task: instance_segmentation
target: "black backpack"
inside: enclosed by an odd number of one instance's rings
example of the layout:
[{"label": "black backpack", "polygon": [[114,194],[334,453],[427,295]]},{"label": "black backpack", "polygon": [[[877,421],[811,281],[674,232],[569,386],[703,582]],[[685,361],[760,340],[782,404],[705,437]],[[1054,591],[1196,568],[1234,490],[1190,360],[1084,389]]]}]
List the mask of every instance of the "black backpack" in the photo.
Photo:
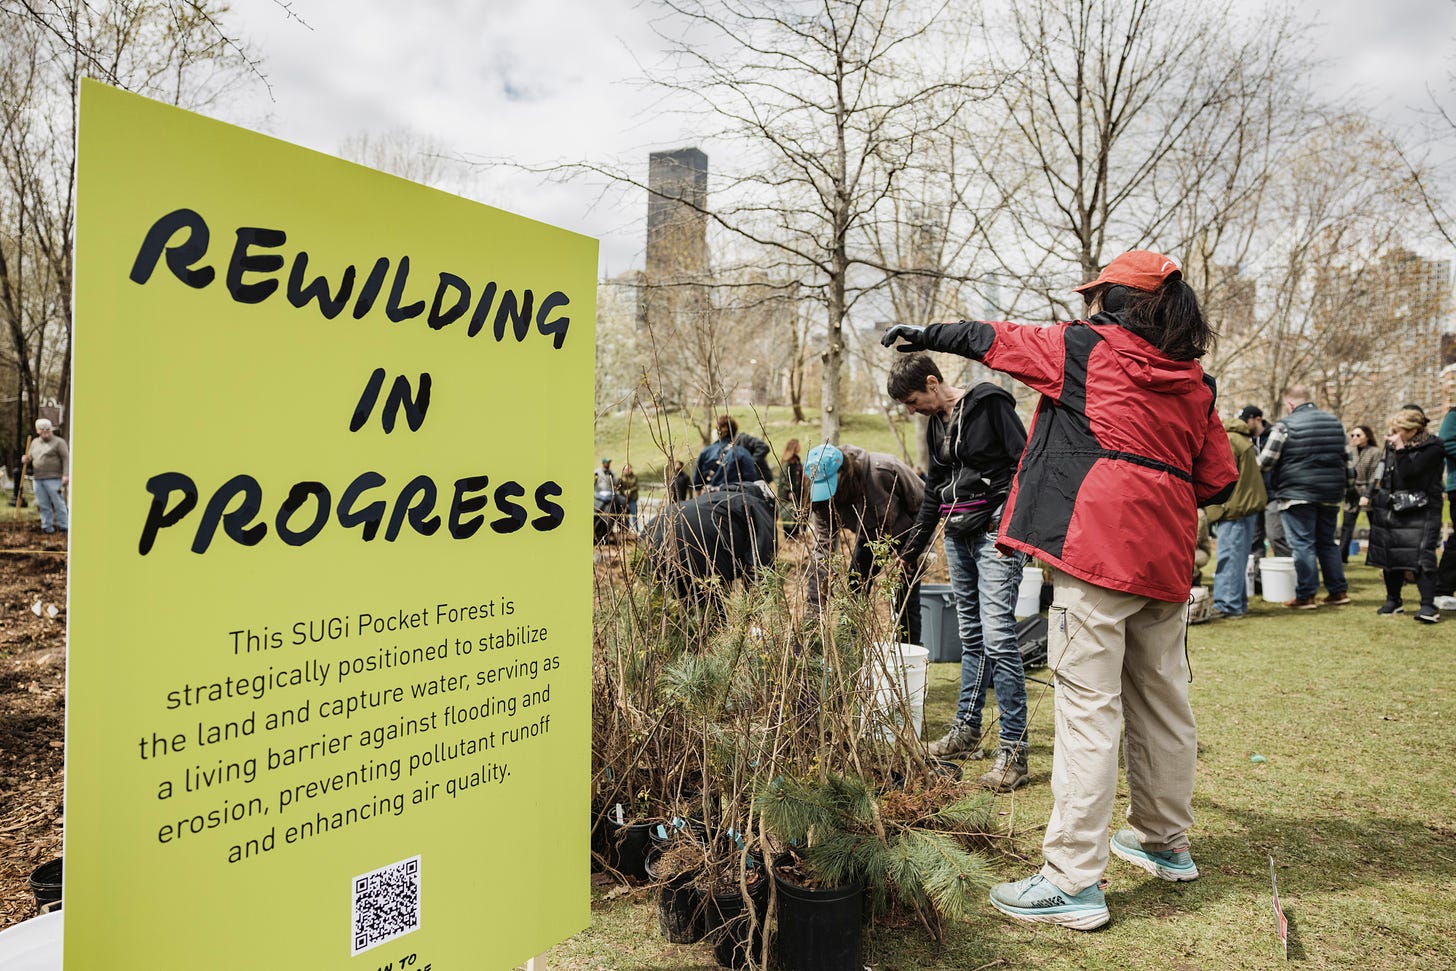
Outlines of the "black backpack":
[{"label": "black backpack", "polygon": [[766,482],[773,482],[773,474],[769,464],[770,448],[767,442],[745,432],[738,435],[734,440],[734,444],[743,448],[750,453],[760,473],[762,479]]}]

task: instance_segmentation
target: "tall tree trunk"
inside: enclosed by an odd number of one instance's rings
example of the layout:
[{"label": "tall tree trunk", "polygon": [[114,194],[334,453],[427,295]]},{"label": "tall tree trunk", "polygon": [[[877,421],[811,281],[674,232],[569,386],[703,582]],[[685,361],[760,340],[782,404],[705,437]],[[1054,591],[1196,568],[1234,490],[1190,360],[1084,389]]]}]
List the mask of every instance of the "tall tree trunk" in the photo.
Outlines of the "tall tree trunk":
[{"label": "tall tree trunk", "polygon": [[848,266],[846,239],[850,208],[846,138],[845,134],[848,117],[844,96],[844,65],[842,59],[837,65],[836,145],[833,182],[834,192],[831,259],[828,286],[828,321],[826,349],[824,356],[823,393],[821,426],[824,440],[832,444],[839,444],[841,427],[842,369],[844,347],[842,330],[846,311],[845,301]]},{"label": "tall tree trunk", "polygon": [[787,376],[787,396],[792,409],[793,423],[798,424],[806,422],[802,406],[803,400],[804,364],[805,342],[801,334],[800,323],[801,315],[796,301],[790,331],[790,351],[789,368]]},{"label": "tall tree trunk", "polygon": [[842,375],[844,352],[842,329],[845,312],[845,276],[848,269],[842,242],[834,253],[834,271],[830,281],[828,307],[828,333],[826,347],[823,357],[824,368],[822,385],[823,397],[821,425],[823,438],[826,442],[838,445],[840,436],[841,422],[840,412]]}]

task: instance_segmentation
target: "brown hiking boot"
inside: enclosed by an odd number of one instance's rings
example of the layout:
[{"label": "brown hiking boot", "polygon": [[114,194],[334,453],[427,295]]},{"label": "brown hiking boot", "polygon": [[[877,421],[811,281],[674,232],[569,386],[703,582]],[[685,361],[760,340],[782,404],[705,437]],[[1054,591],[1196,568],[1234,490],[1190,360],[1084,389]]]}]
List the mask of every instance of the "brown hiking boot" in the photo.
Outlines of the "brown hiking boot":
[{"label": "brown hiking boot", "polygon": [[1347,591],[1342,591],[1338,593],[1332,593],[1322,599],[1322,604],[1329,606],[1334,606],[1347,605],[1352,603]]},{"label": "brown hiking boot", "polygon": [[1316,609],[1319,605],[1314,596],[1302,598],[1296,598],[1283,602],[1283,607],[1294,609]]},{"label": "brown hiking boot", "polygon": [[1009,793],[1029,782],[1029,773],[1027,759],[1027,750],[1023,748],[1012,748],[1004,746],[998,749],[992,768],[978,779],[979,785],[999,793]]},{"label": "brown hiking boot", "polygon": [[964,722],[955,721],[945,735],[929,744],[928,749],[930,756],[941,758],[958,758],[977,760],[984,758],[984,752],[980,744],[980,733]]}]

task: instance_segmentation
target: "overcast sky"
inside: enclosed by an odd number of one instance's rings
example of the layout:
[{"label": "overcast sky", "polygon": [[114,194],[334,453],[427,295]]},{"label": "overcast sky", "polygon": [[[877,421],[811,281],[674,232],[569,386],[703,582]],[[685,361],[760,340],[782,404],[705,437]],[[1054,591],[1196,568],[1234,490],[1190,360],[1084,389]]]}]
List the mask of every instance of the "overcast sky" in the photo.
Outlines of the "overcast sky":
[{"label": "overcast sky", "polygon": [[[290,0],[293,20],[277,0],[232,0],[231,20],[262,60],[273,100],[260,84],[215,113],[225,118],[334,155],[348,136],[407,128],[454,154],[469,157],[512,157],[527,162],[630,159],[644,164],[649,151],[697,143],[686,119],[654,110],[652,98],[639,84],[642,63],[652,63],[660,46],[650,27],[650,5],[621,0]],[[1382,117],[1410,122],[1413,110],[1425,105],[1427,84],[1450,95],[1456,54],[1456,0],[1307,0],[1295,5],[1323,21],[1315,43],[1328,64],[1322,78],[1332,94],[1369,103]],[[476,175],[467,193],[493,205],[602,239],[602,273],[616,274],[642,263],[646,200],[639,196],[602,195],[600,186],[544,184],[539,178],[490,172]],[[1256,16],[1259,0],[1239,0]]]}]

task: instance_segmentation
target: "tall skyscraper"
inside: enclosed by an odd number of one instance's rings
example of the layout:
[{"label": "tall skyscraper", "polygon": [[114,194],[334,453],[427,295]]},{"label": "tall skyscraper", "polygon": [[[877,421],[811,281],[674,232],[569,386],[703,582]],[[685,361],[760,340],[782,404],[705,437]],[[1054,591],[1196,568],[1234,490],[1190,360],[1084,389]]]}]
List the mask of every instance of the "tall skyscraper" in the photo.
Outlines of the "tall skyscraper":
[{"label": "tall skyscraper", "polygon": [[659,400],[669,405],[683,405],[706,386],[718,384],[720,352],[709,299],[709,267],[707,241],[707,155],[694,147],[649,155],[647,248],[644,274],[641,325],[653,348],[651,371],[644,377]]},{"label": "tall skyscraper", "polygon": [[671,151],[653,153],[649,156],[646,273],[655,282],[683,282],[702,279],[707,271],[706,215],[708,160],[706,154],[697,148],[684,148]]}]

